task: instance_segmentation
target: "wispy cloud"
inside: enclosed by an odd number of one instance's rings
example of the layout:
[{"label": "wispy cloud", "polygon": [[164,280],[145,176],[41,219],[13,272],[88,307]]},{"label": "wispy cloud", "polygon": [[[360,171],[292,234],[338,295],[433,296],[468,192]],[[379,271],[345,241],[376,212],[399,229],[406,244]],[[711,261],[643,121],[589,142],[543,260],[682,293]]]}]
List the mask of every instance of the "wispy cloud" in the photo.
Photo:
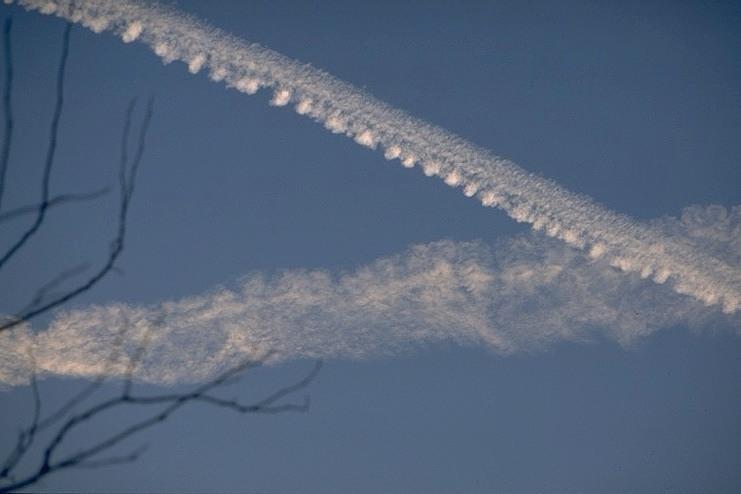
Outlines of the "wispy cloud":
[{"label": "wispy cloud", "polygon": [[178,60],[184,62],[192,74],[206,69],[212,79],[249,94],[263,87],[275,92],[270,104],[277,106],[295,105],[296,111],[317,121],[333,132],[344,134],[363,146],[382,149],[387,159],[397,159],[407,168],[419,166],[425,175],[441,177],[449,186],[460,187],[465,195],[477,198],[483,205],[500,207],[516,221],[530,223],[532,227],[606,262],[627,273],[637,273],[659,284],[668,283],[676,293],[688,295],[707,304],[719,305],[725,313],[734,313],[741,304],[741,270],[709,252],[695,247],[671,231],[661,231],[604,208],[587,197],[569,192],[551,181],[527,172],[513,162],[494,155],[446,131],[384,104],[370,95],[311,66],[297,62],[269,49],[243,41],[167,7],[126,0],[19,0],[20,5],[48,14],[54,14],[98,32],[109,30],[119,34],[124,42],[143,41],[166,63]]},{"label": "wispy cloud", "polygon": [[[0,334],[0,382],[11,385],[24,382],[28,375],[28,352],[32,350],[38,370],[45,374],[86,377],[106,373],[120,376],[125,370],[126,355],[133,355],[142,340],[150,338],[137,378],[145,381],[163,383],[201,380],[248,356],[258,356],[270,348],[278,359],[312,357],[352,359],[397,353],[440,342],[482,346],[502,354],[543,349],[557,341],[583,341],[608,338],[627,345],[656,331],[678,325],[685,327],[741,327],[738,314],[729,315],[633,274],[622,273],[604,259],[593,259],[539,233],[531,233],[491,246],[478,242],[443,241],[415,246],[400,254],[379,260],[351,272],[289,270],[270,276],[252,274],[230,287],[221,287],[203,295],[147,306],[112,304],[60,312],[47,329],[35,335],[29,326]],[[664,218],[651,227],[680,236],[723,259],[736,262],[741,252],[741,208],[689,207],[680,218]],[[120,361],[111,367],[109,359],[122,331],[126,330]]]}]

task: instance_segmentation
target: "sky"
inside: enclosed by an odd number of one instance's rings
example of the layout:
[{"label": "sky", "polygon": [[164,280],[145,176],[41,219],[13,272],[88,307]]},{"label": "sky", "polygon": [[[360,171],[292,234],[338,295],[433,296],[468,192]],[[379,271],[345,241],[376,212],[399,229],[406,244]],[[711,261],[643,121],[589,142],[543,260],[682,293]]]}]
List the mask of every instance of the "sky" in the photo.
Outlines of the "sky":
[{"label": "sky", "polygon": [[[185,389],[256,344],[275,347],[283,357],[228,389],[227,396],[256,397],[304,375],[318,356],[326,363],[310,389],[311,411],[301,415],[242,416],[196,404],[130,445],[150,444],[144,456],[133,465],[58,473],[36,488],[46,491],[165,492],[737,492],[741,485],[741,345],[738,316],[675,291],[673,281],[661,284],[620,270],[540,233],[425,173],[423,162],[408,168],[326,128],[276,103],[269,87],[251,97],[177,61],[165,65],[147,45],[75,25],[72,34],[58,162],[51,185],[56,192],[83,191],[115,184],[121,128],[129,99],[155,97],[154,116],[131,210],[126,247],[114,273],[63,311],[40,318],[21,331],[41,333],[39,352],[48,371],[40,385],[50,404],[63,399],[90,379],[90,357],[109,345],[112,323],[127,315],[147,322],[165,312],[162,334],[142,366],[142,390]],[[485,148],[678,242],[689,242],[700,255],[697,265],[704,270],[708,254],[724,260],[739,279],[739,171],[741,115],[741,6],[732,2],[403,2],[179,2],[171,5],[226,32],[328,72],[391,105]],[[60,19],[4,4],[2,17],[13,16],[16,132],[4,208],[38,199],[38,182],[54,96],[54,75],[64,23]],[[0,311],[13,314],[48,277],[78,262],[103,263],[115,227],[116,197],[112,193],[96,202],[55,209],[42,231],[2,273]],[[5,339],[0,446],[9,449],[32,407],[29,387],[17,378],[24,367]],[[126,417],[113,413],[71,439],[70,450]],[[4,224],[3,244],[25,225]]]}]

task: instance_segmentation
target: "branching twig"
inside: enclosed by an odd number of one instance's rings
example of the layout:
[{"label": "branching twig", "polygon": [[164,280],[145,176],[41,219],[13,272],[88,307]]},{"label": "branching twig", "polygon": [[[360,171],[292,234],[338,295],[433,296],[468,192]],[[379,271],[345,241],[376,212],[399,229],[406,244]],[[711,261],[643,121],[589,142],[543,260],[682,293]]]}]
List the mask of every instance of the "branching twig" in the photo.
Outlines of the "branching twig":
[{"label": "branching twig", "polygon": [[[264,360],[246,360],[222,373],[214,379],[197,387],[192,392],[146,396],[138,396],[131,394],[131,388],[126,386],[120,395],[104,401],[68,418],[53,436],[44,450],[40,464],[35,471],[22,479],[0,487],[0,493],[19,489],[35,483],[53,472],[71,468],[92,468],[135,461],[143,451],[142,447],[125,456],[114,456],[100,459],[98,455],[107,452],[129,438],[166,420],[174,413],[189,403],[199,402],[227,408],[242,413],[268,413],[301,412],[308,410],[308,398],[305,398],[303,404],[279,404],[280,400],[308,386],[317,375],[321,367],[321,362],[317,363],[307,375],[298,382],[280,389],[254,404],[243,404],[235,400],[227,400],[211,395],[210,392],[228,383],[248,370],[260,365]],[[81,450],[59,459],[55,458],[57,451],[71,433],[94,418],[110,410],[134,405],[145,406],[165,406],[161,410],[118,431]]]},{"label": "branching twig", "polygon": [[[2,470],[0,470],[0,480],[9,477],[31,446],[39,429],[39,423],[41,412],[41,398],[35,371],[31,375],[31,387],[33,396],[34,410],[32,417],[31,425],[27,428],[19,432],[15,448],[8,456],[5,461]],[[35,367],[35,360],[33,366]]]},{"label": "branching twig", "polygon": [[129,463],[136,461],[148,448],[148,445],[143,445],[127,455],[123,456],[111,457],[98,460],[93,460],[85,462],[81,462],[74,466],[76,468],[99,468],[107,466]]},{"label": "branching twig", "polygon": [[[47,209],[51,209],[57,206],[68,203],[77,202],[81,202],[96,199],[106,194],[110,191],[109,186],[89,193],[70,193],[58,195],[50,199],[47,203]],[[0,214],[0,223],[2,223],[21,216],[36,213],[41,204],[34,204],[15,208]]]},{"label": "branching twig", "polygon": [[58,69],[56,87],[56,100],[50,128],[50,135],[44,167],[42,182],[42,198],[38,208],[35,221],[24,233],[7,251],[0,259],[0,270],[9,259],[11,259],[40,228],[44,220],[48,206],[51,174],[56,154],[59,124],[62,112],[64,100],[64,86],[66,66],[69,52],[69,43],[71,28],[71,24],[67,23],[64,31],[61,56]]},{"label": "branching twig", "polygon": [[129,207],[135,187],[136,178],[146,146],[146,138],[153,112],[153,99],[149,99],[140,131],[136,150],[131,165],[127,163],[126,145],[131,126],[132,115],[135,101],[131,103],[127,109],[122,139],[121,164],[119,171],[120,203],[119,209],[117,234],[111,244],[111,248],[108,258],[103,266],[87,280],[78,286],[55,298],[30,310],[21,313],[14,319],[0,325],[0,331],[14,327],[22,322],[27,321],[67,302],[92,288],[114,268],[115,263],[123,251]]},{"label": "branching twig", "polygon": [[64,271],[60,273],[36,291],[31,301],[21,312],[24,313],[32,310],[42,304],[52,290],[63,283],[88,269],[88,264],[80,264]]},{"label": "branching twig", "polygon": [[[198,402],[242,413],[275,413],[308,411],[310,398],[305,397],[302,403],[284,403],[284,399],[309,386],[320,370],[321,361],[300,381],[280,389],[252,404],[219,397],[213,392],[239,379],[248,370],[269,359],[270,353],[257,360],[246,360],[188,392],[145,396],[134,393],[133,381],[136,369],[148,345],[150,333],[146,333],[128,360],[121,393],[88,406],[84,405],[112,374],[111,368],[118,363],[124,344],[126,326],[122,326],[113,347],[108,363],[96,379],[46,417],[42,418],[42,402],[33,355],[29,356],[33,365],[30,384],[34,402],[34,411],[29,425],[18,433],[17,443],[0,468],[0,493],[13,491],[32,485],[55,471],[73,468],[96,468],[136,461],[147,447],[142,447],[124,455],[116,455],[114,449],[130,438],[161,423],[187,404]],[[129,208],[134,193],[137,176],[146,147],[146,140],[153,111],[153,100],[149,99],[138,135],[138,141],[130,158],[129,153],[129,140],[136,101],[132,101],[126,111],[120,150],[119,183],[120,197],[117,228],[106,262],[88,278],[77,286],[56,295],[50,293],[82,271],[83,266],[63,271],[40,288],[26,307],[12,321],[0,322],[0,331],[9,329],[63,304],[91,289],[111,271],[116,269],[115,265],[124,248]],[[33,223],[0,258],[0,270],[43,226],[48,209],[66,203],[93,199],[105,194],[107,190],[83,194],[63,194],[52,197],[50,191],[51,175],[55,160],[59,128],[64,102],[64,86],[71,28],[71,24],[66,24],[56,82],[56,96],[41,184],[42,194],[39,204],[21,207],[0,214],[0,223],[28,214],[35,215]],[[68,437],[99,416],[113,409],[139,407],[157,412],[113,430],[74,453],[60,452]],[[11,103],[13,83],[13,69],[10,44],[12,23],[8,18],[4,27],[5,69],[4,105],[5,137],[0,154],[0,204],[2,201],[13,134],[13,117]],[[18,475],[19,467],[28,457],[35,441],[42,452],[38,465],[25,476]],[[39,445],[42,431],[47,431],[52,439]],[[150,332],[159,325],[155,320],[150,326]]]},{"label": "branching twig", "polygon": [[43,430],[51,426],[66,416],[72,410],[87,399],[99,389],[105,381],[113,365],[118,361],[127,327],[123,325],[112,344],[113,349],[107,360],[107,364],[94,380],[86,386],[78,393],[74,395],[53,413],[39,423],[38,430]]}]

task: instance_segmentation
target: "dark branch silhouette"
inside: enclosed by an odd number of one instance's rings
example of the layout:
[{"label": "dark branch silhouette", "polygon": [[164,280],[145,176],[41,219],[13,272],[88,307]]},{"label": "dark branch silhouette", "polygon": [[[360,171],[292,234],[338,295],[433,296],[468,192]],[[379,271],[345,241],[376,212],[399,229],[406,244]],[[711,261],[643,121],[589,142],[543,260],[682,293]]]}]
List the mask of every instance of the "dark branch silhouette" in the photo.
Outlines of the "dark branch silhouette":
[{"label": "dark branch silhouette", "polygon": [[41,399],[35,372],[31,377],[31,383],[34,405],[33,417],[30,426],[19,432],[15,448],[7,457],[0,472],[0,481],[11,476],[11,474],[18,465],[32,444],[39,429],[39,422],[41,411]]},{"label": "dark branch silhouette", "polygon": [[[137,174],[145,151],[147,134],[153,111],[153,98],[148,101],[133,159],[129,164],[128,149],[129,135],[131,131],[133,113],[137,100],[132,100],[126,111],[121,147],[119,174],[120,199],[117,234],[112,242],[107,260],[93,275],[77,286],[53,297],[48,297],[48,287],[37,292],[32,301],[12,319],[0,323],[0,331],[6,330],[40,315],[69,301],[92,288],[112,270],[124,247],[127,217],[131,200],[134,192]],[[74,200],[89,199],[94,195],[62,195],[49,200],[49,186],[50,174],[54,161],[59,123],[63,106],[64,75],[69,49],[70,24],[67,24],[64,34],[62,54],[57,75],[57,96],[42,184],[42,200],[36,209],[36,217],[34,223],[8,251],[0,261],[0,267],[19,251],[32,235],[41,227],[50,206]],[[15,215],[26,212],[26,208],[21,208],[5,213]],[[69,278],[67,270],[54,279]]]},{"label": "dark branch silhouette", "polygon": [[[47,209],[51,209],[55,207],[70,203],[81,202],[97,199],[105,195],[111,190],[108,186],[98,190],[86,193],[70,193],[57,195],[47,201]],[[34,204],[14,208],[6,212],[0,213],[0,223],[6,222],[16,218],[31,214],[36,213],[41,204]]]},{"label": "dark branch silhouette", "polygon": [[119,209],[117,234],[112,242],[108,258],[102,267],[89,278],[78,286],[56,297],[19,314],[16,318],[0,325],[0,331],[14,327],[22,322],[27,321],[63,304],[89,290],[104,278],[114,267],[117,260],[123,251],[129,207],[134,192],[137,173],[145,151],[147,134],[153,111],[153,99],[149,98],[145,114],[138,138],[138,144],[131,165],[127,164],[128,158],[126,150],[130,130],[133,111],[136,101],[132,101],[127,109],[122,140],[121,163],[119,170],[120,204]]},{"label": "dark branch silhouette", "polygon": [[[42,420],[40,416],[41,406],[40,394],[38,388],[35,360],[31,352],[28,357],[32,364],[32,369],[30,381],[34,400],[34,413],[31,425],[19,432],[15,448],[8,456],[0,473],[0,484],[3,479],[7,479],[20,461],[33,444],[36,434],[49,428],[57,423],[96,392],[103,385],[110,373],[114,364],[119,360],[127,329],[126,325],[122,327],[113,343],[113,348],[106,361],[106,365],[94,380],[75,394],[55,411]],[[149,340],[146,338],[129,363],[123,392],[127,392],[131,389],[135,364],[141,357],[144,350],[144,344]]]},{"label": "dark branch silhouette", "polygon": [[[30,384],[33,400],[33,411],[29,425],[19,431],[16,442],[0,467],[0,493],[15,491],[33,485],[53,473],[64,470],[97,468],[133,462],[140,458],[147,446],[141,446],[123,454],[117,451],[123,442],[165,421],[173,414],[190,403],[201,403],[242,414],[304,412],[310,407],[308,395],[300,402],[285,402],[287,398],[308,387],[317,375],[322,365],[320,360],[301,380],[284,387],[253,403],[244,403],[234,398],[229,399],[214,394],[217,390],[238,380],[246,371],[260,365],[270,357],[270,352],[257,359],[245,360],[188,392],[141,395],[134,392],[134,379],[136,368],[145,354],[151,334],[159,328],[159,321],[154,321],[128,358],[120,393],[111,398],[92,403],[94,396],[114,372],[114,367],[121,362],[127,337],[127,325],[121,325],[106,363],[99,376],[44,417],[35,359],[31,349],[28,356],[31,367]],[[113,270],[124,248],[129,210],[146,145],[146,141],[153,112],[153,101],[149,98],[133,150],[129,153],[136,100],[132,100],[126,109],[121,142],[118,173],[119,199],[116,234],[110,245],[108,256],[103,265],[76,286],[56,292],[89,269],[87,263],[63,270],[39,288],[25,307],[9,320],[0,320],[0,331],[7,330],[64,304],[92,288]],[[22,250],[43,225],[50,209],[66,204],[97,199],[108,192],[108,188],[88,193],[70,193],[51,196],[50,179],[55,160],[59,127],[64,104],[64,82],[69,49],[71,25],[67,23],[64,32],[56,82],[56,96],[41,184],[42,196],[39,203],[13,208],[0,214],[0,224],[27,215],[35,215],[33,223],[0,258],[0,269],[15,255]],[[91,441],[80,450],[64,454],[61,449],[70,435],[82,429],[94,419],[108,412],[133,407],[155,411],[141,419],[135,419]],[[12,20],[7,19],[4,27],[5,83],[3,96],[5,129],[4,140],[0,155],[0,203],[3,195],[13,136],[12,90],[13,68],[11,45]],[[41,433],[48,434],[49,440],[41,443]],[[31,451],[41,451],[40,455],[34,456]]]},{"label": "dark branch silhouette", "polygon": [[[149,99],[138,138],[133,160],[129,164],[128,151],[128,143],[136,100],[132,100],[126,111],[121,148],[119,179],[120,202],[119,206],[117,234],[112,242],[107,260],[95,273],[75,287],[51,297],[49,285],[57,286],[71,277],[70,273],[77,274],[77,270],[65,270],[45,285],[35,294],[30,303],[15,316],[0,322],[0,331],[9,329],[66,303],[92,288],[115,268],[115,264],[123,250],[126,232],[126,225],[129,207],[135,188],[136,177],[145,151],[147,134],[153,111],[153,99]],[[57,72],[55,105],[52,120],[42,181],[42,200],[30,213],[36,215],[33,223],[7,251],[0,260],[0,268],[15,255],[42,226],[49,208],[58,205],[70,202],[91,199],[102,195],[103,191],[86,194],[64,194],[50,199],[50,178],[55,159],[59,127],[64,101],[64,84],[69,47],[71,24],[65,26],[62,43],[62,52]],[[22,207],[6,212],[0,219],[4,220],[24,214],[29,214],[29,207]],[[11,146],[8,131],[12,126],[12,118],[8,117],[10,107],[6,101],[5,109],[6,117],[11,123],[10,128],[6,123],[6,137],[5,146]],[[6,51],[9,53],[10,23],[6,21]],[[6,93],[12,79],[12,69],[11,76],[6,76]],[[12,59],[6,54],[5,65],[12,65]]]},{"label": "dark branch silhouette", "polygon": [[57,275],[38,289],[29,303],[19,312],[24,313],[30,312],[44,303],[44,301],[51,297],[52,290],[78,275],[82,273],[88,269],[88,264],[84,263],[65,270]]},{"label": "dark branch silhouette", "polygon": [[10,155],[14,124],[12,108],[13,70],[12,49],[11,40],[12,18],[6,18],[4,25],[3,33],[4,55],[4,78],[3,101],[4,129],[4,138],[2,148],[0,152],[0,210],[2,207],[2,203],[5,187],[5,179]]},{"label": "dark branch silhouette", "polygon": [[64,101],[64,86],[66,67],[69,51],[69,44],[71,28],[71,24],[67,23],[64,30],[61,55],[57,74],[56,87],[56,100],[51,123],[49,140],[44,167],[42,182],[42,199],[38,209],[35,221],[24,233],[8,250],[0,259],[0,270],[11,259],[40,228],[44,220],[48,206],[51,174],[55,159],[58,140],[58,132]]},{"label": "dark branch silhouette", "polygon": [[[136,461],[147,447],[143,446],[125,455],[100,457],[126,440],[165,421],[173,414],[187,404],[198,402],[229,409],[242,414],[255,413],[269,414],[291,412],[306,412],[309,408],[309,400],[306,396],[302,403],[281,403],[281,400],[307,387],[316,377],[322,364],[319,360],[308,374],[299,381],[280,389],[254,404],[244,404],[235,399],[224,399],[212,394],[214,390],[232,382],[246,371],[262,364],[267,356],[257,360],[246,360],[222,373],[210,381],[197,387],[190,392],[147,396],[140,396],[133,393],[131,372],[127,376],[120,394],[91,406],[76,414],[68,416],[69,408],[64,414],[67,418],[54,434],[45,447],[37,467],[24,477],[17,480],[11,475],[27,452],[41,424],[52,424],[61,418],[58,413],[53,421],[45,420],[39,423],[40,400],[36,401],[37,405],[32,424],[19,434],[19,440],[0,474],[0,480],[9,479],[9,483],[0,486],[0,493],[9,492],[28,486],[57,471],[74,468],[95,468]],[[161,406],[159,410],[143,419],[131,423],[74,453],[57,458],[57,452],[70,433],[110,410],[131,406]],[[38,399],[38,389],[34,384],[35,395]]]}]

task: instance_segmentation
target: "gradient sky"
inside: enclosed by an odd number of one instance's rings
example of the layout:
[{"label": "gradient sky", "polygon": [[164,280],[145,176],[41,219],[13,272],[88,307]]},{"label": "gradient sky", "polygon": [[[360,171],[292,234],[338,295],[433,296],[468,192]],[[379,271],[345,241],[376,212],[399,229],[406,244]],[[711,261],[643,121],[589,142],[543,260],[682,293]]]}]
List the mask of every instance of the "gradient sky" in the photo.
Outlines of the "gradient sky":
[{"label": "gradient sky", "polygon": [[[691,330],[680,326],[661,331],[626,348],[601,338],[503,357],[483,348],[438,343],[393,357],[328,361],[310,391],[313,406],[308,414],[250,417],[195,405],[130,445],[151,444],[144,457],[134,465],[55,474],[36,491],[369,493],[376,492],[739,492],[741,481],[741,337],[724,324]],[[226,31],[325,70],[418,117],[434,123],[640,221],[673,214],[692,204],[733,206],[740,202],[741,114],[741,4],[735,2],[301,2],[177,2],[178,7]],[[156,95],[156,110],[132,209],[126,250],[115,273],[74,305],[116,302],[149,304],[203,292],[256,271],[270,273],[289,268],[349,270],[416,245],[443,239],[495,242],[528,229],[417,171],[408,171],[290,111],[270,107],[268,91],[249,97],[187,72],[181,63],[164,66],[145,46],[73,28],[59,159],[53,180],[54,191],[87,190],[114,183],[124,108],[131,97]],[[38,196],[38,180],[53,99],[53,79],[64,22],[3,5],[2,14],[14,16],[17,133],[5,204],[24,204]],[[51,274],[82,261],[102,263],[114,228],[115,196],[54,211],[44,231],[2,275],[0,310],[11,312]],[[295,361],[259,370],[228,392],[248,399],[302,376],[312,362]],[[6,451],[31,408],[30,391],[24,386],[0,391],[0,446]],[[50,403],[74,392],[84,381],[49,378],[41,386]],[[84,441],[123,417],[111,415],[71,442]]]}]

